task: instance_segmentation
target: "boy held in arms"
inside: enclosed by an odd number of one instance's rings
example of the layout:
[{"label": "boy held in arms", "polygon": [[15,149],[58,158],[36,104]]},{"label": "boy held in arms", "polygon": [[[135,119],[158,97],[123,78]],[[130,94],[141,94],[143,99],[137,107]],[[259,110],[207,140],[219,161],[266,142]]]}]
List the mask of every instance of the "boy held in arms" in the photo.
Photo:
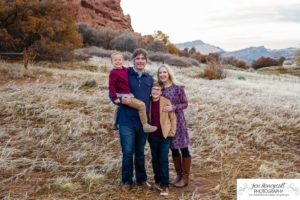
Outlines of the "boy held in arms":
[{"label": "boy held in arms", "polygon": [[118,52],[116,52],[111,54],[111,60],[113,67],[109,75],[109,91],[111,96],[114,101],[114,103],[118,104],[121,103],[120,98],[121,98],[126,95],[130,95],[131,97],[131,102],[125,105],[136,109],[138,110],[138,111],[141,122],[142,123],[144,132],[152,132],[156,131],[157,127],[149,125],[147,121],[146,107],[144,103],[141,101],[135,98],[134,97],[130,90],[130,88],[128,82],[128,73],[130,69],[123,66],[123,61],[124,61],[122,53]]},{"label": "boy held in arms", "polygon": [[150,146],[152,158],[152,165],[154,174],[154,178],[155,182],[154,187],[160,191],[160,195],[165,196],[169,195],[169,170],[168,155],[170,146],[171,138],[175,136],[176,130],[176,116],[174,111],[170,112],[163,112],[163,108],[168,105],[171,105],[171,102],[166,98],[162,96],[162,86],[157,82],[155,82],[152,87],[151,93],[152,99],[150,106],[150,118],[151,124],[157,127],[156,131],[148,135],[148,139]]}]

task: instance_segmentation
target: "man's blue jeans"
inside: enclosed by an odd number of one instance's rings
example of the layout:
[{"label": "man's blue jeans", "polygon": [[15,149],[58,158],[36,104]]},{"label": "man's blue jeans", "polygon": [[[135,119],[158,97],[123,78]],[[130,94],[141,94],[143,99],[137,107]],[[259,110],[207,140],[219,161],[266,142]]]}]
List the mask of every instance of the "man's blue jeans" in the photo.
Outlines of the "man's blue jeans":
[{"label": "man's blue jeans", "polygon": [[149,136],[148,139],[150,145],[152,158],[152,164],[154,175],[155,184],[156,183],[160,183],[161,188],[162,187],[168,187],[169,185],[169,169],[168,156],[170,145],[170,139],[169,137],[165,138],[162,136]]},{"label": "man's blue jeans", "polygon": [[122,180],[121,180],[123,184],[133,184],[133,166],[135,166],[135,174],[137,184],[147,181],[147,176],[145,168],[145,160],[144,151],[145,145],[147,138],[147,134],[143,131],[142,127],[138,128],[133,127],[129,126],[120,126],[119,128],[121,148],[122,148]]}]

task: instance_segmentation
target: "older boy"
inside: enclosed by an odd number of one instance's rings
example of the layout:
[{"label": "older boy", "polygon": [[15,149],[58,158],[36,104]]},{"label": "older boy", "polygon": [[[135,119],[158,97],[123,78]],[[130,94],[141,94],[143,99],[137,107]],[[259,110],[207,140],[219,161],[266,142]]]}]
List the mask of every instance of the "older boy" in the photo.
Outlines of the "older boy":
[{"label": "older boy", "polygon": [[162,88],[157,82],[153,84],[151,93],[152,99],[150,104],[150,108],[151,116],[150,114],[151,124],[159,128],[154,132],[148,135],[148,140],[150,145],[152,157],[152,165],[154,173],[155,187],[161,191],[159,195],[167,196],[169,192],[169,170],[168,155],[170,146],[170,142],[171,138],[175,135],[176,131],[176,116],[174,112],[163,112],[163,108],[168,105],[171,105],[171,102],[166,98],[162,96]]}]

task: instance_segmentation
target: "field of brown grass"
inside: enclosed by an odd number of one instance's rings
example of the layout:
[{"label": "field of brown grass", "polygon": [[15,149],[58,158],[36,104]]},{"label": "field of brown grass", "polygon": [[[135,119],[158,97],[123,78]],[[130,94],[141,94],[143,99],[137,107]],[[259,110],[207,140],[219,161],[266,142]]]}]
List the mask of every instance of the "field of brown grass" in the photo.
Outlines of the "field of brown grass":
[{"label": "field of brown grass", "polygon": [[[120,191],[120,181],[121,153],[118,132],[111,130],[114,107],[108,99],[107,77],[109,70],[109,60],[96,58],[86,62],[62,63],[41,62],[30,65],[28,71],[22,69],[22,63],[7,63],[0,60],[0,199],[7,199],[145,199],[164,199],[154,190],[144,190],[137,186],[129,193],[125,194]],[[175,74],[180,82],[186,86],[186,91],[189,101],[189,108],[185,111],[191,140],[191,153],[193,157],[191,180],[189,187],[180,190],[171,187],[169,199],[236,199],[236,178],[300,178],[300,77],[283,74],[266,74],[247,71],[227,70],[227,79],[212,81],[200,78],[204,70],[198,67],[182,68],[173,67]],[[150,181],[154,181],[151,166],[149,145],[146,144],[146,166]],[[148,70],[154,75],[159,64],[153,63],[148,66]],[[170,166],[171,178],[174,174],[173,165],[170,158]]]}]

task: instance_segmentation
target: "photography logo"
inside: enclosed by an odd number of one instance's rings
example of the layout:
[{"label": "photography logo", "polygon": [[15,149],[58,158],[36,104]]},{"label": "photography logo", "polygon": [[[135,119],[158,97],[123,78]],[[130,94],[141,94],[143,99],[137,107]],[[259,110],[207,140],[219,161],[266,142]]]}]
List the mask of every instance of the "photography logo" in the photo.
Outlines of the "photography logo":
[{"label": "photography logo", "polygon": [[300,200],[300,179],[237,179],[237,200],[262,200],[260,199],[267,200]]}]

